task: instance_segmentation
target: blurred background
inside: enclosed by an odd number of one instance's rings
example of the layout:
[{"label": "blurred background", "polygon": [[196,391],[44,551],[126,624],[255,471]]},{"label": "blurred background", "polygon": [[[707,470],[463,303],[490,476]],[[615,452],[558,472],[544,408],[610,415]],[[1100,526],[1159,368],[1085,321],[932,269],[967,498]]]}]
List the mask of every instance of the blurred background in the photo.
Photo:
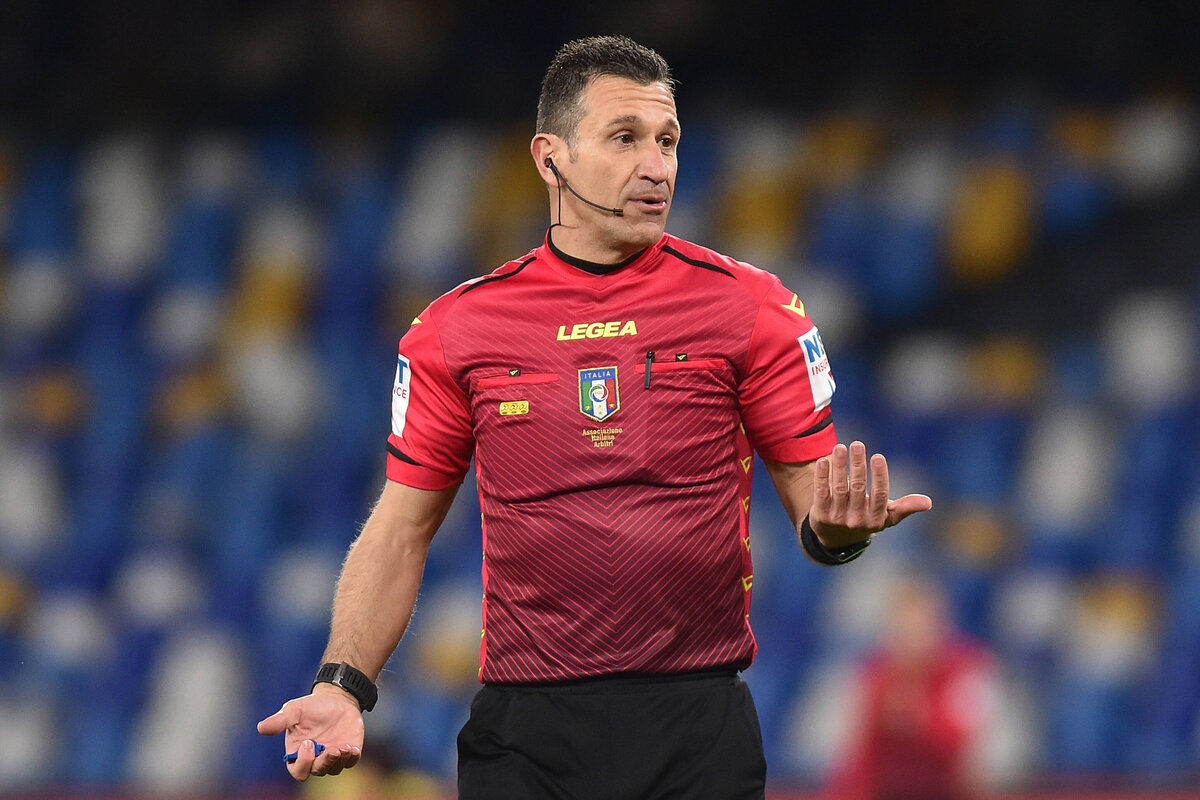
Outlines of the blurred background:
[{"label": "blurred background", "polygon": [[308,687],[324,646],[332,588],[343,554],[381,486],[396,341],[431,298],[538,245],[548,222],[546,196],[527,155],[541,74],[559,43],[577,36],[619,31],[658,49],[675,69],[684,133],[671,231],[781,274],[821,327],[839,387],[833,406],[842,442],[858,437],[890,457],[895,493],[928,492],[936,509],[881,537],[864,560],[834,571],[806,562],[761,467],[751,523],[757,569],[752,618],[761,652],[747,675],[759,703],[774,797],[870,796],[865,776],[916,792],[900,761],[955,774],[1002,796],[1195,796],[1200,790],[1200,210],[1196,6],[1183,3],[919,3],[613,2],[551,8],[516,2],[47,2],[8,0],[0,6],[0,730],[0,795],[11,797],[451,797],[455,736],[476,686],[480,597],[478,504],[469,478],[433,547],[415,623],[382,679],[381,704],[368,718],[367,762],[350,773],[293,787],[280,765],[282,741],[257,736],[253,723]]}]

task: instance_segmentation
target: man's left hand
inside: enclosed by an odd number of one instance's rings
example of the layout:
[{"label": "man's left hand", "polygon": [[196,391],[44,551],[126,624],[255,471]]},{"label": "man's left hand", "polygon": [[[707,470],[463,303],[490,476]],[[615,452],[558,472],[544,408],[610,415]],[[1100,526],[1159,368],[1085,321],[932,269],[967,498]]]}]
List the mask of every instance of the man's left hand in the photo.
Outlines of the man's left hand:
[{"label": "man's left hand", "polygon": [[816,460],[814,470],[814,494],[808,522],[824,547],[835,550],[861,542],[873,534],[898,523],[911,514],[928,510],[933,506],[931,498],[922,494],[910,494],[894,500],[889,500],[889,479],[887,461],[882,454],[874,454],[869,461],[870,482],[868,487],[868,463],[865,445],[855,440],[849,447],[837,443],[830,455]]}]

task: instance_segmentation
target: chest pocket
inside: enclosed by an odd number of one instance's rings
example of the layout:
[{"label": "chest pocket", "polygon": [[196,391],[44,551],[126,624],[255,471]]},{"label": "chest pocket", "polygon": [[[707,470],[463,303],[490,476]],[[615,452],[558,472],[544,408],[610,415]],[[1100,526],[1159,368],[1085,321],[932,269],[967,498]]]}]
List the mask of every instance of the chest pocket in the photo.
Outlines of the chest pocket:
[{"label": "chest pocket", "polygon": [[685,360],[661,360],[644,364],[638,372],[639,382],[628,390],[636,395],[634,405],[640,407],[638,423],[645,428],[645,436],[639,437],[648,480],[662,485],[679,484],[691,485],[713,479],[716,474],[728,471],[735,462],[735,436],[738,423],[735,376],[731,365],[724,358],[700,358]]},{"label": "chest pocket", "polygon": [[477,478],[487,493],[500,499],[516,501],[536,497],[564,468],[565,457],[560,434],[562,408],[571,402],[570,386],[556,373],[527,373],[477,378],[471,397],[471,407],[476,443],[475,455]]}]

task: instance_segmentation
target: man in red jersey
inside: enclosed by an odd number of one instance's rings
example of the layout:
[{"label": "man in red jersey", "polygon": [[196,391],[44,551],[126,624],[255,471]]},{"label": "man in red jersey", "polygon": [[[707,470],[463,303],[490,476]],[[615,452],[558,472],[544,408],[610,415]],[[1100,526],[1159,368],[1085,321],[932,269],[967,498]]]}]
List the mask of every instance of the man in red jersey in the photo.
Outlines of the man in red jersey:
[{"label": "man in red jersey", "polygon": [[978,763],[978,751],[993,717],[998,689],[995,658],[985,647],[955,629],[941,587],[929,577],[910,576],[897,584],[890,603],[887,625],[880,644],[870,652],[855,679],[857,708],[849,713],[852,728],[822,796],[834,800],[968,800],[984,796],[984,777]]},{"label": "man in red jersey", "polygon": [[887,462],[858,444],[837,445],[829,406],[835,387],[821,339],[800,298],[767,272],[664,233],[675,184],[680,132],[669,68],[658,54],[621,36],[570,41],[557,52],[543,82],[531,155],[549,191],[552,224],[542,244],[522,257],[446,293],[421,313],[399,344],[385,490],[347,557],[335,596],[330,639],[314,689],[258,724],[262,734],[285,733],[294,778],[336,773],[358,762],[363,739],[362,713],[375,703],[375,678],[402,637],[414,605],[427,550],[474,456],[483,517],[483,628],[479,691],[459,740],[459,790],[461,798],[761,798],[765,771],[756,712],[739,673],[756,653],[748,616],[752,579],[748,519],[752,451],[762,456],[806,552],[821,564],[842,564],[858,556],[875,533],[932,504],[920,494],[889,501]]}]

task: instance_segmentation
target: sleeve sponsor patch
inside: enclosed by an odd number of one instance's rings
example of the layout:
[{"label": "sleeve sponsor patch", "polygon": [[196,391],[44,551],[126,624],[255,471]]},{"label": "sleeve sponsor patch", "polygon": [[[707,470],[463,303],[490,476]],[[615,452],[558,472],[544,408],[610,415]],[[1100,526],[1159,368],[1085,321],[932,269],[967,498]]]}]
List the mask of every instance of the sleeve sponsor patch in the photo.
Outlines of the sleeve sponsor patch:
[{"label": "sleeve sponsor patch", "polygon": [[817,328],[813,327],[810,331],[797,339],[798,343],[803,349],[814,406],[814,411],[819,411],[830,405],[836,386],[827,355]]},{"label": "sleeve sponsor patch", "polygon": [[411,369],[409,360],[401,354],[398,358],[397,367],[392,396],[392,431],[397,437],[402,437],[409,405],[411,385]]}]

